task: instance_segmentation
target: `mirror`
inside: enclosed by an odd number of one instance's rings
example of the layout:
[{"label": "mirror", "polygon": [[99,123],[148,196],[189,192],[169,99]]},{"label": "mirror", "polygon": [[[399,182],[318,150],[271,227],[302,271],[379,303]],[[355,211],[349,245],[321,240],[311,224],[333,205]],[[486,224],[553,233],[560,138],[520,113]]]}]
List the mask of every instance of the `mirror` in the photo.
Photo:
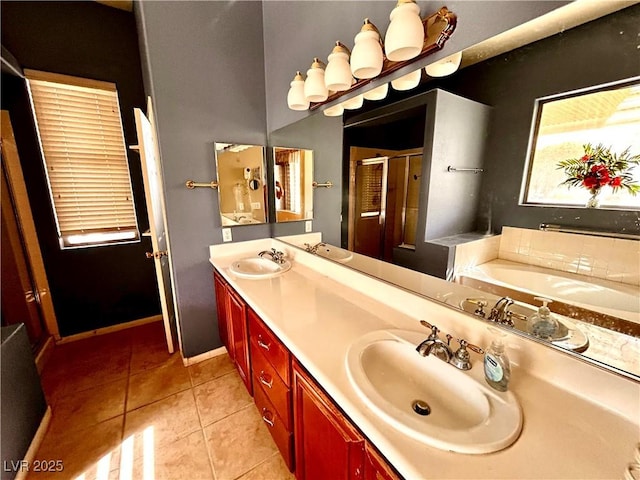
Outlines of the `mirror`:
[{"label": "mirror", "polygon": [[274,174],[273,195],[275,207],[276,222],[289,222],[313,219],[313,151],[304,149],[280,147],[273,147],[273,168]]},{"label": "mirror", "polygon": [[[491,124],[484,130],[481,173],[459,172],[457,179],[479,178],[479,189],[469,188],[460,198],[475,207],[474,226],[442,239],[434,246],[446,253],[446,281],[424,275],[425,263],[397,265],[370,261],[369,257],[354,253],[345,265],[368,273],[474,315],[478,305],[465,300],[486,299],[485,322],[492,307],[506,293],[489,290],[487,284],[453,283],[460,273],[496,259],[525,265],[532,268],[544,268],[556,271],[556,281],[562,283],[570,276],[583,282],[574,286],[592,298],[586,303],[561,298],[559,287],[544,296],[552,296],[551,311],[571,323],[583,322],[589,346],[551,344],[635,379],[640,378],[640,347],[638,293],[640,255],[637,237],[640,232],[638,209],[609,209],[519,205],[536,100],[555,94],[588,88],[633,77],[638,71],[632,66],[637,44],[632,35],[617,35],[633,24],[639,13],[638,6],[625,9],[589,24],[491,58],[476,51],[479,61],[446,78],[427,81],[410,93],[392,92],[384,105],[400,102],[436,87],[491,107]],[[342,217],[346,219],[349,209],[349,164],[337,159],[331,164],[336,176],[342,171]],[[458,155],[456,141],[445,143],[439,153],[452,156],[451,164],[466,167],[466,156]],[[523,310],[512,310],[519,315],[530,316],[542,302],[533,300],[532,291],[522,300]],[[613,284],[625,295],[614,299],[615,304],[601,307],[592,304],[595,298],[613,300],[613,291],[605,289]],[[382,102],[367,102],[357,113],[345,115],[345,122],[378,108]],[[423,163],[429,162],[433,138],[425,138]],[[340,248],[349,251],[348,232],[343,222]],[[607,71],[593,71],[593,62],[607,57]],[[327,144],[344,144],[344,133],[324,138]],[[538,231],[540,224],[558,225],[566,231]],[[357,147],[378,149],[377,139],[368,134],[369,144],[362,143]],[[425,244],[425,227],[418,227],[416,244]],[[511,283],[508,287],[511,296],[526,289]],[[610,45],[609,53],[594,54],[594,47]],[[621,312],[624,299],[632,301],[631,312]],[[394,146],[393,150],[407,150],[416,144]],[[430,193],[440,195],[446,194],[434,184]],[[607,231],[628,239],[599,236]],[[298,134],[302,128],[299,121],[290,131]],[[345,144],[343,159],[349,159],[349,146]],[[284,128],[279,131],[279,138],[287,139]],[[419,218],[427,211],[421,204]],[[427,110],[426,122],[434,121]],[[535,342],[550,342],[531,336]],[[455,116],[458,112],[452,109],[446,113]],[[525,323],[522,334],[529,335]]]},{"label": "mirror", "polygon": [[215,142],[215,148],[219,203],[222,226],[235,226],[267,223],[265,168],[264,146]]}]

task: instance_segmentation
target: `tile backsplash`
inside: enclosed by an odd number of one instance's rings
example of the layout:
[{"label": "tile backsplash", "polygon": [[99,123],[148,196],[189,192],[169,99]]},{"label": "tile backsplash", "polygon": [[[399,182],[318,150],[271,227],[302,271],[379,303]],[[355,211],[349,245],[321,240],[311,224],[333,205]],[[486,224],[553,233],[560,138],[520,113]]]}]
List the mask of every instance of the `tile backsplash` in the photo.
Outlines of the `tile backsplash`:
[{"label": "tile backsplash", "polygon": [[498,258],[598,278],[640,286],[640,241],[556,232],[550,232],[512,227],[503,227],[499,242]]}]

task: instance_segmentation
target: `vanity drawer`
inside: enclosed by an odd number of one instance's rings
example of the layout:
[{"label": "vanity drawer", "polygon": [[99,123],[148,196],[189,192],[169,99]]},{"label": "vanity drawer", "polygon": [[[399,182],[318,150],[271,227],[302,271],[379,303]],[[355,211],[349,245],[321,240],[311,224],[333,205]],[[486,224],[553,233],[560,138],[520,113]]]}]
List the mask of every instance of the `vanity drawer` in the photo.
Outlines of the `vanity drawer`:
[{"label": "vanity drawer", "polygon": [[283,421],[277,413],[276,410],[269,400],[262,388],[257,388],[254,392],[254,399],[256,406],[263,421],[267,427],[285,462],[290,471],[293,471],[293,436]]},{"label": "vanity drawer", "polygon": [[268,328],[255,312],[248,308],[249,328],[249,338],[264,355],[268,362],[274,367],[278,374],[287,386],[290,386],[290,353],[273,333]]},{"label": "vanity drawer", "polygon": [[267,360],[256,343],[252,341],[250,346],[253,370],[253,376],[254,390],[261,388],[272,404],[283,421],[287,429],[291,429],[291,391],[279,376],[275,369]]}]

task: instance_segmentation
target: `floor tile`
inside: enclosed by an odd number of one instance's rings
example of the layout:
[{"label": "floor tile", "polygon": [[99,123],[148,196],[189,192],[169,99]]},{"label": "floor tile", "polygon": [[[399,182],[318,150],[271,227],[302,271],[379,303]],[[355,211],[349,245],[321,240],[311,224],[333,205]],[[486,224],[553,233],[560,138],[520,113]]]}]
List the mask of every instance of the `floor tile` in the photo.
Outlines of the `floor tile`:
[{"label": "floor tile", "polygon": [[233,371],[225,375],[193,388],[197,406],[203,426],[206,426],[227,416],[240,410],[253,403],[252,397],[248,393],[242,380],[236,372]]},{"label": "floor tile", "polygon": [[54,406],[56,401],[62,396],[74,393],[125,378],[129,375],[130,351],[116,351],[104,356],[62,365],[48,365],[42,375],[42,383],[50,405]]},{"label": "floor tile", "polygon": [[148,451],[146,456],[136,459],[133,463],[133,467],[130,471],[131,476],[126,476],[127,471],[125,466],[121,464],[121,478],[130,478],[134,480],[143,479],[166,480],[213,480],[214,478],[207,453],[206,445],[202,431],[198,430],[188,436],[170,444]]},{"label": "floor tile", "polygon": [[235,367],[230,357],[226,353],[189,366],[188,369],[191,377],[192,385],[196,386],[233,371]]},{"label": "floor tile", "polygon": [[163,338],[161,343],[137,344],[132,347],[130,370],[132,375],[138,373],[160,366],[172,360],[172,355],[168,353],[168,348],[165,339]]},{"label": "floor tile", "polygon": [[66,435],[71,431],[88,428],[103,421],[123,414],[127,389],[127,377],[109,383],[59,397],[52,410],[52,418],[47,435]]},{"label": "floor tile", "polygon": [[191,386],[190,380],[187,368],[183,365],[181,357],[179,353],[174,353],[169,361],[159,367],[131,376],[129,380],[129,387],[127,399],[127,411],[129,411],[187,389]]},{"label": "floor tile", "polygon": [[192,390],[187,390],[126,413],[124,439],[133,436],[134,450],[134,457],[137,458],[143,454],[144,441],[149,442],[149,438],[153,438],[153,443],[156,447],[172,443],[202,428],[200,423]]},{"label": "floor tile", "polygon": [[277,449],[255,406],[251,405],[217,422],[210,425],[204,429],[208,448],[217,480],[230,480],[234,479],[250,470],[275,454]]},{"label": "floor tile", "polygon": [[44,440],[35,457],[40,460],[60,460],[64,468],[62,472],[31,473],[28,478],[41,480],[50,478],[55,480],[66,479],[73,479],[87,471],[94,471],[98,468],[98,464],[102,464],[107,472],[114,470],[118,467],[120,460],[120,446],[122,438],[123,415],[106,421],[88,428],[70,432],[64,435],[46,435]]},{"label": "floor tile", "polygon": [[238,478],[238,480],[295,480],[295,476],[289,471],[281,455],[277,453],[245,474]]}]

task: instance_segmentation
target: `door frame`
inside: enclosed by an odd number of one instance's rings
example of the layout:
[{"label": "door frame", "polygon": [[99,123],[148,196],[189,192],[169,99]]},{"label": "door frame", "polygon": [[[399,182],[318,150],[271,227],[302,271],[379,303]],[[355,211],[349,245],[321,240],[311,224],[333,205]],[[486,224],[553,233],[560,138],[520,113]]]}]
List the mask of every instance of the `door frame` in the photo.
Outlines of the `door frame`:
[{"label": "door frame", "polygon": [[56,342],[61,339],[57,320],[55,313],[47,276],[33,218],[17,147],[8,111],[1,110],[1,145],[7,179],[9,183],[15,207],[17,220],[23,237],[27,259],[31,269],[43,316],[44,326],[48,334],[54,337]]}]

